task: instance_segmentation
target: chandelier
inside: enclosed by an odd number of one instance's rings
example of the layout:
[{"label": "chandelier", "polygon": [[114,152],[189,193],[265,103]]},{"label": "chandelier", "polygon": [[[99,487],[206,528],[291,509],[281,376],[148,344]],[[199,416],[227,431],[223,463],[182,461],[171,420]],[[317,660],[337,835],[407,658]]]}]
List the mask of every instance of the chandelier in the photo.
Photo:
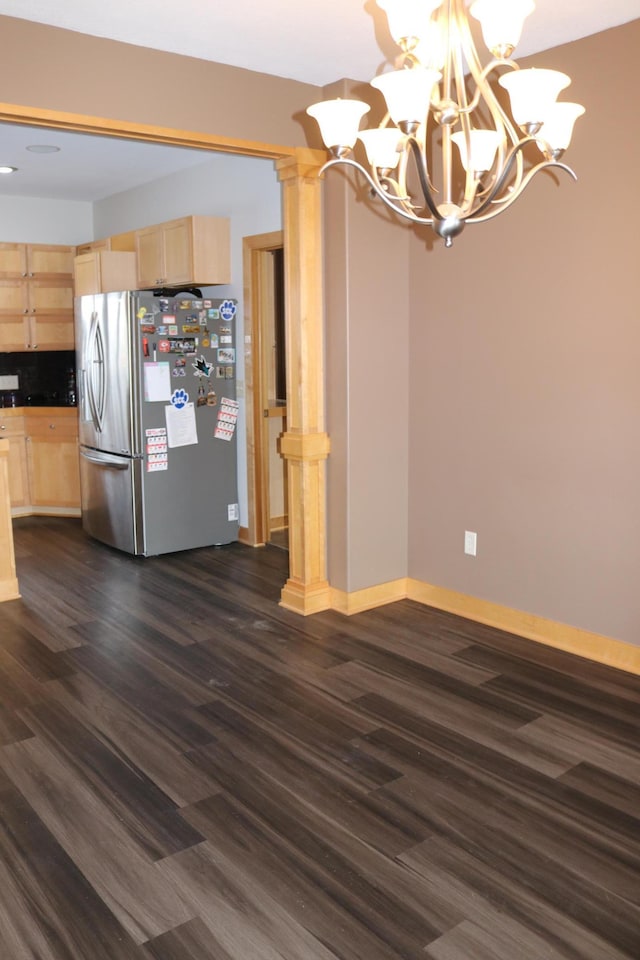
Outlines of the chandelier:
[{"label": "chandelier", "polygon": [[[547,69],[521,69],[511,57],[519,41],[525,17],[534,9],[533,0],[474,0],[468,12],[479,21],[491,59],[483,66],[473,40],[464,0],[377,0],[378,6],[386,12],[391,35],[401,50],[394,70],[376,76],[370,84],[384,95],[387,112],[379,127],[360,131],[358,125],[371,106],[359,100],[339,99],[312,104],[306,112],[318,121],[323,140],[332,156],[321,172],[339,163],[355,167],[368,181],[374,193],[395,213],[418,224],[429,224],[448,248],[467,223],[485,222],[508,208],[519,197],[537,172],[555,166],[577,179],[572,169],[559,161],[570,142],[575,121],[585,110],[580,104],[557,101],[558,94],[572,82],[566,74]],[[493,86],[495,80],[509,95],[510,117]],[[369,169],[351,155],[360,139]]]}]

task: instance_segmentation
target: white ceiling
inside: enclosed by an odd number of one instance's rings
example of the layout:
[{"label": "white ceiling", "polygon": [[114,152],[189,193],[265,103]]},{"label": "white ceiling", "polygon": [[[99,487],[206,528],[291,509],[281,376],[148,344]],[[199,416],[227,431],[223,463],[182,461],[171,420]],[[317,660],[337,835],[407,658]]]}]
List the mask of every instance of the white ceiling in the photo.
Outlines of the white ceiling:
[{"label": "white ceiling", "polygon": [[[42,128],[0,123],[0,163],[18,168],[16,173],[0,176],[0,195],[94,202],[186,168],[212,160],[215,155],[209,152]],[[25,149],[31,145],[58,146],[58,153],[35,153]]]},{"label": "white ceiling", "polygon": [[[268,4],[253,0],[179,0],[58,0],[0,0],[0,14],[61,27],[79,32],[224,63],[320,85],[345,77],[369,80],[396,51],[386,29],[386,18],[373,0],[269,0]],[[20,167],[19,174],[0,178],[0,193],[67,199],[96,200],[205,160],[209,156],[197,151],[115,140],[93,136],[0,125],[0,162]],[[527,20],[517,56],[524,56],[639,18],[640,0],[536,0],[536,9]],[[31,154],[25,150],[26,145],[46,143],[62,147],[57,154]]]},{"label": "white ceiling", "polygon": [[[345,77],[366,80],[375,74],[382,60],[386,18],[373,0],[233,0],[107,0],[0,0],[0,14],[49,24],[89,34],[224,63],[320,85]],[[536,0],[536,10],[527,18],[523,40],[517,51],[520,56],[558,45],[640,17],[640,0]]]}]

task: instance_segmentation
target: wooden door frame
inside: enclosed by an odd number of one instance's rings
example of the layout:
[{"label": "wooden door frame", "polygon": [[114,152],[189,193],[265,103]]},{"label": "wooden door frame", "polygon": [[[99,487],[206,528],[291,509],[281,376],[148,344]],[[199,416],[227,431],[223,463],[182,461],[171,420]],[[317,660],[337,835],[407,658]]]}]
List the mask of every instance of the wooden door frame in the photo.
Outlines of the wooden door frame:
[{"label": "wooden door frame", "polygon": [[269,518],[266,514],[265,503],[268,499],[267,483],[268,476],[262,439],[264,424],[265,386],[263,373],[265,348],[262,318],[264,308],[263,301],[265,293],[262,277],[262,259],[271,251],[284,248],[284,232],[280,230],[264,234],[243,237],[243,278],[245,341],[245,394],[248,508],[248,525],[240,539],[252,546],[264,545],[269,539]]},{"label": "wooden door frame", "polygon": [[197,132],[13,104],[0,103],[0,121],[194,148],[210,151],[274,159],[282,187],[284,247],[288,417],[287,430],[281,441],[281,451],[287,462],[289,501],[289,577],[281,592],[281,605],[305,616],[331,607],[330,590],[326,575],[326,459],[329,453],[329,440],[324,429],[324,393],[321,202],[319,171],[326,158],[322,151],[242,140]]}]

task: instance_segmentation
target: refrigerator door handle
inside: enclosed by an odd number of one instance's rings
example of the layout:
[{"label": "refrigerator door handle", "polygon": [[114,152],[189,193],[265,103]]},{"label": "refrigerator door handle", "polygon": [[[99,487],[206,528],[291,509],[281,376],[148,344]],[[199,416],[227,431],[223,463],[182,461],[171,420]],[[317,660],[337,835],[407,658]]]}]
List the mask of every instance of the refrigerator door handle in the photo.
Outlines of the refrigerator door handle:
[{"label": "refrigerator door handle", "polygon": [[131,465],[131,459],[119,457],[111,457],[107,454],[100,454],[96,452],[90,452],[81,448],[80,455],[89,462],[97,464],[101,466],[110,467],[119,470],[128,470]]},{"label": "refrigerator door handle", "polygon": [[84,368],[77,368],[77,391],[78,389],[77,404],[82,420],[86,420],[87,393],[85,388],[86,372]]},{"label": "refrigerator door handle", "polygon": [[103,420],[106,404],[107,378],[105,374],[105,356],[104,343],[98,314],[95,310],[92,314],[87,349],[89,368],[89,375],[87,379],[87,393],[92,420],[97,431],[102,432],[103,428]]}]

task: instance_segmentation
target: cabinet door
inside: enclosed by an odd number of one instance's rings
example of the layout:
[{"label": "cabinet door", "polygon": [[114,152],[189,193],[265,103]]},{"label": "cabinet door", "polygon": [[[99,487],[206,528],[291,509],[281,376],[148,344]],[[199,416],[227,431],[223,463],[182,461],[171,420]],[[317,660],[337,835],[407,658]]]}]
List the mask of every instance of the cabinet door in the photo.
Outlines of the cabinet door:
[{"label": "cabinet door", "polygon": [[24,436],[9,438],[9,458],[8,456],[10,500],[11,507],[22,507],[28,505],[30,501],[27,460],[26,443]]},{"label": "cabinet door", "polygon": [[77,428],[75,420],[68,417],[44,416],[28,416],[26,426],[31,504],[35,507],[57,507],[78,508],[80,504],[79,458],[77,439]]},{"label": "cabinet door", "polygon": [[48,351],[75,350],[75,333],[73,321],[61,317],[46,315],[37,315],[29,318],[28,327],[28,338],[26,346],[28,350]]},{"label": "cabinet door", "polygon": [[73,286],[70,281],[50,280],[41,279],[28,281],[29,313],[30,323],[28,329],[27,349],[40,350],[73,350],[75,345],[73,302]]},{"label": "cabinet door", "polygon": [[68,246],[36,244],[29,244],[26,251],[27,261],[27,272],[30,277],[44,276],[71,279],[73,275],[73,260],[76,248]]},{"label": "cabinet door", "polygon": [[161,227],[151,227],[136,232],[136,244],[138,279],[138,286],[142,289],[157,287],[166,283],[164,259],[164,250],[163,233]]},{"label": "cabinet door", "polygon": [[26,446],[24,432],[24,418],[20,417],[0,418],[0,438],[9,440],[9,452],[8,461],[10,502],[11,508],[26,506],[29,502],[29,490]]},{"label": "cabinet door", "polygon": [[26,315],[29,311],[30,307],[29,296],[29,286],[28,281],[16,278],[17,279],[0,279],[0,317],[9,316]]},{"label": "cabinet door", "polygon": [[29,315],[28,282],[21,279],[1,279],[0,284],[0,352],[24,351],[27,347],[30,332],[28,319]]},{"label": "cabinet door", "polygon": [[89,252],[75,257],[74,262],[74,291],[76,296],[82,296],[88,294],[93,294],[101,292],[100,260],[97,252]]},{"label": "cabinet door", "polygon": [[0,316],[0,352],[20,352],[26,350],[28,339],[30,335],[29,319],[21,316],[7,317]]},{"label": "cabinet door", "polygon": [[74,263],[75,283],[75,296],[109,292],[133,290],[137,289],[136,254],[132,252],[102,250],[75,257]]},{"label": "cabinet door", "polygon": [[29,438],[27,442],[28,450],[31,502],[34,507],[69,507],[78,508],[80,504],[79,460],[77,443],[73,441],[58,441],[51,439]]},{"label": "cabinet door", "polygon": [[227,283],[231,283],[230,248],[230,219],[207,216],[195,216],[190,218],[190,233],[192,245],[192,280],[200,286]]},{"label": "cabinet door", "polygon": [[22,277],[27,275],[26,244],[3,242],[0,245],[0,277]]},{"label": "cabinet door", "polygon": [[73,288],[72,281],[52,279],[20,280],[0,279],[0,350],[5,352],[36,349],[43,350],[74,350]]},{"label": "cabinet door", "polygon": [[58,316],[70,320],[73,324],[73,310],[74,290],[72,280],[55,280],[36,279],[28,281],[28,299],[30,311],[36,315],[42,313],[51,316]]},{"label": "cabinet door", "polygon": [[191,225],[191,218],[169,222],[164,226],[163,235],[166,283],[171,284],[185,284],[195,281],[193,270],[193,245]]}]

